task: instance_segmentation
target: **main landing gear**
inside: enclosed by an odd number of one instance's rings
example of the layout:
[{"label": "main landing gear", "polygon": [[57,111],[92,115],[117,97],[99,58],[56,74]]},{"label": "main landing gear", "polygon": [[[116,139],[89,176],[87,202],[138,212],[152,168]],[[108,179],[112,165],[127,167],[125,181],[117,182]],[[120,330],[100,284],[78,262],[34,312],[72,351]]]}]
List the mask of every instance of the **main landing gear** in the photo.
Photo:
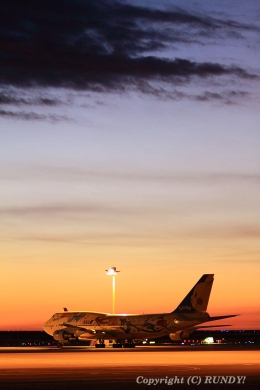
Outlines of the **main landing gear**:
[{"label": "main landing gear", "polygon": [[131,342],[127,342],[123,345],[124,347],[125,348],[135,348],[135,344]]},{"label": "main landing gear", "polygon": [[[113,343],[112,346],[114,348],[135,348],[135,344],[134,343],[130,341],[127,341],[123,344],[119,342]],[[104,342],[104,340],[99,340],[99,342],[95,344],[95,348],[105,348],[106,346]]]},{"label": "main landing gear", "polygon": [[123,348],[121,347],[128,348],[135,348],[135,344],[131,342],[127,342],[123,344],[119,343],[115,343],[112,345],[114,349],[115,348]]},{"label": "main landing gear", "polygon": [[101,338],[97,341],[99,342],[95,344],[95,347],[98,348],[105,348],[106,346],[104,341],[105,340]]},{"label": "main landing gear", "polygon": [[122,344],[120,343],[113,343],[112,346],[114,348],[122,348]]},{"label": "main landing gear", "polygon": [[96,343],[95,346],[97,348],[105,348],[105,343],[103,342],[99,343]]}]

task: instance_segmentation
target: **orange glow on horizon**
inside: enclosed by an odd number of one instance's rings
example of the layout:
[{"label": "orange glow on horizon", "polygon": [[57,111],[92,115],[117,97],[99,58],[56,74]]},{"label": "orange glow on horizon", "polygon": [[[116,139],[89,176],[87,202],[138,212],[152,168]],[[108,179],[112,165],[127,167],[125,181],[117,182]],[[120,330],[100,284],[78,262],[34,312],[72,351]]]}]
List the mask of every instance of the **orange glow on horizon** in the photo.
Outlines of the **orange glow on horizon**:
[{"label": "orange glow on horizon", "polygon": [[[259,1],[230,1],[225,8],[222,1],[118,1],[122,14],[108,1],[71,1],[60,14],[50,1],[34,2],[35,12],[26,13],[26,34],[22,2],[10,12],[8,5],[4,11],[12,19],[1,26],[7,39],[1,48],[5,54],[1,62],[0,121],[0,217],[0,263],[0,329],[39,329],[55,313],[64,309],[112,313],[112,286],[115,285],[115,313],[169,313],[175,309],[203,274],[214,274],[215,278],[207,310],[210,315],[241,314],[222,322],[233,325],[227,329],[260,329],[259,293],[260,289],[260,113],[259,24]],[[112,279],[104,271],[114,265],[121,271]],[[173,13],[181,3],[182,11],[170,23]],[[53,34],[48,33],[46,18],[50,18]],[[122,32],[114,36],[115,26]],[[43,45],[43,38],[51,43]],[[111,11],[108,18],[106,7]]]}]

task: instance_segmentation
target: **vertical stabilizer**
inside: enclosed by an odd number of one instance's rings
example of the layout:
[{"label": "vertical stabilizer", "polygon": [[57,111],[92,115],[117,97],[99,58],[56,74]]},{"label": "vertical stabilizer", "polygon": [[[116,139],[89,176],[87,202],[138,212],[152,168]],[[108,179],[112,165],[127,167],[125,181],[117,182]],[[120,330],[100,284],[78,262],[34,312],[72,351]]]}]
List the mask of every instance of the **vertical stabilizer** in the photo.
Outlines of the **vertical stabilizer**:
[{"label": "vertical stabilizer", "polygon": [[185,313],[204,312],[206,311],[213,282],[214,278],[214,274],[204,274],[199,280],[188,294],[173,312],[176,313]]}]

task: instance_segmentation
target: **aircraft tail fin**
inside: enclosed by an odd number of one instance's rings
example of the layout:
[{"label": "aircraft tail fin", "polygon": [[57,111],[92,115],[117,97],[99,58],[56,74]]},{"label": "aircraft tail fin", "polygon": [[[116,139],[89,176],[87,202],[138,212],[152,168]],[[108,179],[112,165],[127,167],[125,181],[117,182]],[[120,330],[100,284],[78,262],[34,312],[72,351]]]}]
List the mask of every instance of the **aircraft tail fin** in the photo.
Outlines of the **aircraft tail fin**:
[{"label": "aircraft tail fin", "polygon": [[214,274],[204,274],[195,285],[183,300],[172,313],[185,313],[204,312],[206,311],[208,303],[213,282],[214,278]]}]

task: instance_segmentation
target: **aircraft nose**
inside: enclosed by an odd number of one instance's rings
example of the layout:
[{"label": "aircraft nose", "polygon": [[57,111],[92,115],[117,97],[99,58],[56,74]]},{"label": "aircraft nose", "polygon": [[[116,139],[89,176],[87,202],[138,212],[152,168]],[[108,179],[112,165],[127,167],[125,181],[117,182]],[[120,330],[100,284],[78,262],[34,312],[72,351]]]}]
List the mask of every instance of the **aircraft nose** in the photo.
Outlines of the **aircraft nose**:
[{"label": "aircraft nose", "polygon": [[52,335],[51,327],[50,324],[50,320],[48,320],[45,324],[44,322],[43,329],[47,334]]}]

